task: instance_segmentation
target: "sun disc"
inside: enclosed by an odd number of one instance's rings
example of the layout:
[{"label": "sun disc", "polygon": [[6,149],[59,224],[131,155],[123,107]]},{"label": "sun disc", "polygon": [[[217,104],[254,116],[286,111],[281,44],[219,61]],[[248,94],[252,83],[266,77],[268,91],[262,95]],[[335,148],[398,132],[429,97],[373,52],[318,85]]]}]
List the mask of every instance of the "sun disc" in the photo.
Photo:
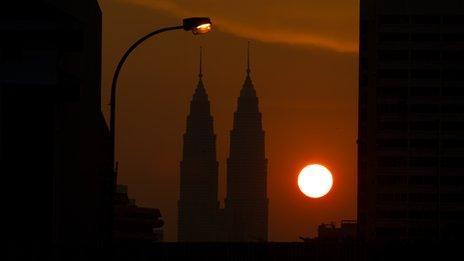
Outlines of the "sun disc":
[{"label": "sun disc", "polygon": [[325,167],[321,165],[317,164],[311,164],[302,169],[298,177],[298,185],[302,193],[307,196],[313,198],[319,198],[325,196],[331,189],[333,184],[333,180],[331,172]]}]

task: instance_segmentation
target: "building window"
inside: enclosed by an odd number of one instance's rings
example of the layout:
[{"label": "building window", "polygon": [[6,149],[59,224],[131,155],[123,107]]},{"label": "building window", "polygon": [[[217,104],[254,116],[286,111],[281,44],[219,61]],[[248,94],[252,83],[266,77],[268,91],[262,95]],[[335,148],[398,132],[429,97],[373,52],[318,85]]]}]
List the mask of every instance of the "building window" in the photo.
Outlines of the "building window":
[{"label": "building window", "polygon": [[382,149],[398,149],[407,148],[408,144],[408,140],[406,139],[377,139],[377,148]]},{"label": "building window", "polygon": [[409,51],[407,50],[379,50],[378,53],[378,58],[380,62],[384,61],[389,62],[408,62],[409,60]]},{"label": "building window", "polygon": [[407,112],[407,105],[404,103],[397,103],[391,104],[378,104],[378,108],[377,109],[379,113],[400,113],[402,114]]},{"label": "building window", "polygon": [[464,157],[445,157],[441,158],[441,166],[444,167],[449,167],[454,168],[458,167],[460,168],[464,168]]},{"label": "building window", "polygon": [[421,70],[412,70],[411,73],[411,77],[414,79],[440,79],[441,75],[441,74],[440,70],[428,70],[425,69]]},{"label": "building window", "polygon": [[440,88],[437,86],[413,86],[415,87],[411,87],[410,93],[412,97],[413,96],[426,97],[439,95],[440,93]]},{"label": "building window", "polygon": [[410,146],[411,148],[420,149],[437,149],[438,147],[438,140],[434,139],[411,139],[410,142]]},{"label": "building window", "polygon": [[464,40],[464,33],[447,33],[442,35],[443,41],[448,42],[463,42]]},{"label": "building window", "polygon": [[406,131],[407,129],[407,122],[403,121],[379,121],[377,127],[378,125],[378,130],[383,131]]},{"label": "building window", "polygon": [[[443,121],[441,122],[441,126],[442,130],[447,131],[464,131],[464,118],[463,120],[457,121]],[[462,145],[459,145],[464,147],[464,144],[461,143],[464,141],[460,140],[457,140],[458,143]],[[456,140],[451,141],[454,142],[456,142]]]},{"label": "building window", "polygon": [[400,238],[403,234],[403,229],[399,228],[385,227],[377,227],[375,231],[376,236],[380,238]]},{"label": "building window", "polygon": [[408,184],[414,186],[427,186],[436,185],[437,183],[437,178],[436,176],[418,175],[416,176],[409,176],[408,180]]},{"label": "building window", "polygon": [[447,70],[443,71],[443,79],[447,81],[464,81],[464,70],[459,70],[455,69],[457,70]]},{"label": "building window", "polygon": [[381,15],[379,18],[379,24],[382,25],[400,25],[409,24],[410,18],[408,15]]},{"label": "building window", "polygon": [[[442,140],[441,141],[441,148],[444,149],[464,149],[464,140],[460,139],[444,139]],[[464,161],[463,164],[464,166]]]},{"label": "building window", "polygon": [[436,167],[438,162],[436,157],[411,157],[410,160],[410,166],[413,167],[425,168]]},{"label": "building window", "polygon": [[460,204],[464,203],[464,193],[446,193],[440,195],[440,203],[462,203]]},{"label": "building window", "polygon": [[405,42],[409,41],[409,33],[399,33],[393,32],[395,33],[389,32],[381,32],[378,37],[380,42]]},{"label": "building window", "polygon": [[438,125],[436,121],[413,121],[411,122],[410,123],[410,129],[413,131],[438,131]]},{"label": "building window", "polygon": [[434,219],[436,218],[438,214],[434,211],[426,210],[412,210],[410,211],[409,212],[409,218],[414,219],[422,220],[426,219],[431,220],[429,219]]},{"label": "building window", "polygon": [[399,98],[407,98],[408,94],[408,88],[405,86],[382,86],[378,88],[378,92],[379,96],[391,96]]},{"label": "building window", "polygon": [[411,20],[412,24],[423,25],[440,25],[441,23],[441,16],[433,15],[415,15],[411,17]]},{"label": "building window", "polygon": [[443,24],[448,25],[464,25],[464,15],[445,15],[447,16],[443,16]]},{"label": "building window", "polygon": [[444,62],[462,62],[464,59],[464,51],[460,50],[444,50],[442,54],[443,63]]},{"label": "building window", "polygon": [[438,50],[413,50],[411,53],[411,57],[414,62],[440,62],[441,60],[441,52]]},{"label": "building window", "polygon": [[377,210],[376,213],[377,218],[382,219],[402,219],[406,218],[406,211],[400,210]]},{"label": "building window", "polygon": [[404,234],[404,229],[400,228],[382,227],[377,227],[376,230],[376,236],[380,238],[401,238]]},{"label": "building window", "polygon": [[447,87],[442,89],[442,95],[445,96],[456,97],[460,97],[464,96],[464,88],[456,87]]},{"label": "building window", "polygon": [[457,210],[455,211],[443,211],[440,213],[440,217],[444,219],[456,219],[456,220],[460,219],[464,219],[464,211],[461,211]]},{"label": "building window", "polygon": [[464,104],[460,104],[457,103],[453,104],[443,104],[441,110],[443,113],[452,114],[458,114],[462,115],[464,112]]},{"label": "building window", "polygon": [[[377,178],[377,184],[381,186],[387,186],[404,185],[408,183],[406,183],[407,177],[402,175],[378,175]],[[383,195],[385,198],[385,195],[381,194],[378,195]]]},{"label": "building window", "polygon": [[379,167],[384,168],[393,168],[404,167],[407,165],[407,161],[405,157],[389,156],[382,156],[378,158],[378,163]]},{"label": "building window", "polygon": [[408,79],[409,77],[409,70],[405,69],[380,69],[378,73],[379,80],[380,79]]},{"label": "building window", "polygon": [[409,201],[413,203],[428,203],[432,202],[437,201],[437,194],[433,193],[410,193],[409,196]]},{"label": "building window", "polygon": [[411,41],[414,42],[420,43],[429,42],[439,42],[441,41],[441,37],[439,33],[412,33],[411,36]]},{"label": "building window", "polygon": [[438,113],[440,112],[440,108],[438,104],[415,104],[411,105],[411,112],[414,113],[428,113],[426,114]]}]

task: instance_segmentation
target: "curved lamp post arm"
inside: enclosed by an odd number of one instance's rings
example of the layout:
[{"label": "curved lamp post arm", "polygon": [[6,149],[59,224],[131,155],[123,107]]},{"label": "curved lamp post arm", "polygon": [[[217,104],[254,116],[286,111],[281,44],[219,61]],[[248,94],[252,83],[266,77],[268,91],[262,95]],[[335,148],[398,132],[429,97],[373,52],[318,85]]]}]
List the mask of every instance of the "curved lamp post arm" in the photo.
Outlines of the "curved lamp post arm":
[{"label": "curved lamp post arm", "polygon": [[148,39],[152,37],[157,34],[167,31],[177,30],[186,28],[183,26],[176,26],[172,27],[169,27],[157,30],[150,33],[142,37],[129,47],[120,60],[117,66],[113,76],[111,89],[110,108],[110,137],[111,141],[112,161],[114,165],[115,153],[115,126],[116,100],[117,82],[121,69],[129,55],[141,44]]}]

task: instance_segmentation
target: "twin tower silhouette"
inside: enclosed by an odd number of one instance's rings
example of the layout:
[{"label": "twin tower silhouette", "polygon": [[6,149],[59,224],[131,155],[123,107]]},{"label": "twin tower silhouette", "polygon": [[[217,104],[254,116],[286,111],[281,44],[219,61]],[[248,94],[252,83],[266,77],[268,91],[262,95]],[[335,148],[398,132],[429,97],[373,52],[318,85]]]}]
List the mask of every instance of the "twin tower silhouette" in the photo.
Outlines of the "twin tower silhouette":
[{"label": "twin tower silhouette", "polygon": [[186,130],[183,136],[183,156],[180,165],[180,197],[178,203],[178,241],[189,242],[240,241],[268,241],[268,205],[269,201],[267,197],[267,160],[265,156],[265,134],[262,128],[262,116],[258,107],[258,99],[250,75],[250,49],[248,44],[246,77],[238,98],[237,109],[234,114],[233,128],[230,133],[230,145],[229,156],[227,160],[227,190],[224,208],[220,208],[218,197],[218,162],[216,156],[216,137],[213,126],[213,118],[210,111],[210,104],[206,90],[202,80],[201,51],[200,47],[200,65],[199,80],[190,103],[190,112],[187,118]]}]

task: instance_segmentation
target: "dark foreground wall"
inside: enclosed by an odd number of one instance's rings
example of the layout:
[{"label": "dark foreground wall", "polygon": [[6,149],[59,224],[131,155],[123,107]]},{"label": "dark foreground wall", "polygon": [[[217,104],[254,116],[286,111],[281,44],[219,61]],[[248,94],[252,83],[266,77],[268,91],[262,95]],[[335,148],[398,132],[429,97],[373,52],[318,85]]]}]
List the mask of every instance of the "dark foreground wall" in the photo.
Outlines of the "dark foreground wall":
[{"label": "dark foreground wall", "polygon": [[368,241],[387,240],[460,240],[464,232],[464,42],[464,2],[460,0],[429,1],[425,0],[361,0],[360,19],[359,107],[358,162],[358,236]]},{"label": "dark foreground wall", "polygon": [[116,247],[113,253],[113,260],[229,260],[290,260],[305,260],[342,261],[357,260],[361,261],[372,260],[449,260],[446,258],[460,258],[459,247],[456,242],[448,244],[413,244],[409,243],[371,244],[366,245],[360,244],[354,241],[338,242],[317,242],[301,243],[296,242],[292,243],[159,243],[151,245],[140,245],[129,247],[127,245]]},{"label": "dark foreground wall", "polygon": [[151,245],[127,247],[117,247],[117,251],[114,252],[115,255],[114,260],[213,260],[311,260],[356,260],[357,254],[355,245],[347,246],[336,244],[312,244],[310,245],[302,243],[159,243]]},{"label": "dark foreground wall", "polygon": [[108,130],[100,111],[101,25],[101,13],[96,0],[50,1],[30,1],[16,0],[2,2],[0,9],[0,169],[3,197],[2,216],[5,220],[2,230],[2,238],[6,239],[7,255],[12,259],[27,258],[32,261],[41,256],[47,258],[60,253],[61,246],[79,246],[79,252],[101,245],[110,238],[111,194],[107,192],[111,179],[111,159],[108,152]]}]

